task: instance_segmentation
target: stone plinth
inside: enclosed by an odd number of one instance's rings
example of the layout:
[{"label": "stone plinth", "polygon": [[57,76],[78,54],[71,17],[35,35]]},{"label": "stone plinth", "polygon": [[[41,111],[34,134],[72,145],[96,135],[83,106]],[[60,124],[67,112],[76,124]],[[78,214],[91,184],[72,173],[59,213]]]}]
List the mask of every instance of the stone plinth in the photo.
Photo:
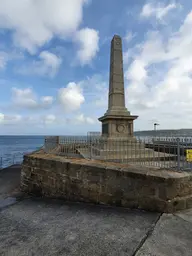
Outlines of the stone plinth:
[{"label": "stone plinth", "polygon": [[132,115],[125,116],[121,115],[117,116],[107,115],[107,114],[99,118],[99,122],[100,120],[102,123],[102,134],[103,136],[107,135],[107,136],[112,138],[121,137],[129,138],[133,137],[133,121],[138,117],[136,116],[130,116]]},{"label": "stone plinth", "polygon": [[80,201],[133,208],[137,208],[154,211],[165,212],[172,212],[192,207],[192,174],[185,172],[174,172],[167,170],[159,170],[151,168],[127,166],[122,164],[108,163],[94,160],[90,161],[84,159],[80,160],[74,159],[68,159],[58,156],[38,153],[24,156],[24,159],[21,174],[21,189],[26,192],[32,194],[45,197],[56,198],[73,201]]}]

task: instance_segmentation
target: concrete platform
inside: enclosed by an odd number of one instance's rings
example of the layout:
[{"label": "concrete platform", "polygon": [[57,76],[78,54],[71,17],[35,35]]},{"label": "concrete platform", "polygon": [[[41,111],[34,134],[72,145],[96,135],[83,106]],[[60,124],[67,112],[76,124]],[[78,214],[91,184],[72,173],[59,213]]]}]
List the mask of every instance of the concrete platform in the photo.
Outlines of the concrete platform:
[{"label": "concrete platform", "polygon": [[[175,160],[176,162],[177,157],[176,155],[167,153],[157,152],[151,149],[143,149],[137,152],[133,150],[125,152],[127,151],[99,150],[92,150],[85,148],[80,148],[76,151],[84,158],[86,159],[93,158],[91,159],[108,160],[120,160],[123,162],[144,162],[163,161],[171,161]],[[148,166],[152,164],[147,165]]]},{"label": "concrete platform", "polygon": [[[185,212],[172,215],[163,214],[158,222],[155,227],[152,233],[138,251],[135,255],[138,256],[155,255],[153,256],[159,255],[157,256],[164,255],[170,255],[178,256],[183,255],[188,256],[192,255],[192,248],[190,235],[192,238],[192,221],[191,219],[192,215],[192,211],[185,211]],[[185,216],[191,216],[188,218]]]},{"label": "concrete platform", "polygon": [[[30,198],[23,194],[22,197],[19,191],[20,166],[14,167],[0,171],[0,235],[0,255],[17,256],[47,255],[86,256],[102,256],[106,255],[115,256],[151,255],[156,256],[192,256],[192,246],[191,242],[192,232],[192,210],[184,211],[173,214],[164,214],[152,213],[141,211],[110,207],[106,207],[87,204],[69,203],[63,201],[49,200],[44,200],[40,198]],[[10,202],[10,198],[16,200]]]}]

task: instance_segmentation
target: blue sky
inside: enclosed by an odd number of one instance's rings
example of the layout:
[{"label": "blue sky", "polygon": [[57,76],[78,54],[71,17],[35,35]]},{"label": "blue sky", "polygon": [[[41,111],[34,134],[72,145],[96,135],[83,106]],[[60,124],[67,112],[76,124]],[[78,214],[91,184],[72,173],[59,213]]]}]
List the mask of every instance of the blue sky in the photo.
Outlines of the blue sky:
[{"label": "blue sky", "polygon": [[123,41],[126,105],[133,115],[140,116],[135,122],[135,130],[153,129],[153,122],[160,122],[160,129],[191,128],[192,110],[192,35],[191,31],[192,23],[192,3],[188,0],[182,1],[104,0],[43,0],[39,1],[31,0],[0,0],[0,134],[85,134],[89,131],[100,131],[101,126],[97,119],[106,112],[107,106],[110,42],[114,34],[120,35]]}]

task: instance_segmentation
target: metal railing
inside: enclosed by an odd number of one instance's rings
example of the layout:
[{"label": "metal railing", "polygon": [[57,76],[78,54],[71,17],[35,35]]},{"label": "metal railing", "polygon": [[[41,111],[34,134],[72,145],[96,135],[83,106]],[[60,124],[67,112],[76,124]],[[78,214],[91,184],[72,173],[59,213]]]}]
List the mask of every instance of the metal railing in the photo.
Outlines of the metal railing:
[{"label": "metal railing", "polygon": [[190,150],[192,150],[192,138],[175,138],[177,137],[167,138],[152,138],[146,137],[129,139],[127,138],[119,138],[113,139],[103,136],[99,133],[88,133],[88,136],[65,136],[47,137],[45,140],[45,152],[60,155],[66,157],[80,158],[102,160],[108,162],[113,162],[125,164],[132,164],[140,166],[144,166],[167,169],[178,170],[192,170],[192,163],[190,157]]},{"label": "metal railing", "polygon": [[21,164],[23,160],[23,156],[26,154],[33,152],[40,149],[44,144],[45,138],[45,136],[40,136],[36,135],[30,136],[26,135],[20,136],[22,135],[0,135],[0,169],[1,169],[17,164]]},{"label": "metal railing", "polygon": [[8,155],[0,156],[0,170],[6,168],[10,166],[20,164],[18,165],[22,164],[24,155],[30,154],[31,153],[40,152],[40,150],[44,148],[44,146],[42,147],[37,148],[37,150],[24,152],[11,153]]},{"label": "metal railing", "polygon": [[0,159],[0,170],[4,168],[6,168],[12,165],[21,164],[23,160],[23,155],[24,157],[25,153],[14,153],[16,154],[11,154],[8,156],[1,156]]}]

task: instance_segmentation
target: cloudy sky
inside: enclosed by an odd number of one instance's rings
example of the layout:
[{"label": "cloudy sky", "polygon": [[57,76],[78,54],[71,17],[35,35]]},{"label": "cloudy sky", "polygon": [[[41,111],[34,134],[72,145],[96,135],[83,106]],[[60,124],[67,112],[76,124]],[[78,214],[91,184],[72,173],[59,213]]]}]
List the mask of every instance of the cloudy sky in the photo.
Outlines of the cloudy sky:
[{"label": "cloudy sky", "polygon": [[0,134],[85,134],[89,131],[100,131],[101,126],[97,119],[104,114],[107,108],[110,42],[114,34],[120,35],[123,41],[126,105],[133,115],[139,115],[139,119],[135,121],[135,130],[153,129],[153,122],[159,122],[161,129],[184,128],[192,128],[192,0],[169,1],[119,0],[30,0],[0,0]]}]

